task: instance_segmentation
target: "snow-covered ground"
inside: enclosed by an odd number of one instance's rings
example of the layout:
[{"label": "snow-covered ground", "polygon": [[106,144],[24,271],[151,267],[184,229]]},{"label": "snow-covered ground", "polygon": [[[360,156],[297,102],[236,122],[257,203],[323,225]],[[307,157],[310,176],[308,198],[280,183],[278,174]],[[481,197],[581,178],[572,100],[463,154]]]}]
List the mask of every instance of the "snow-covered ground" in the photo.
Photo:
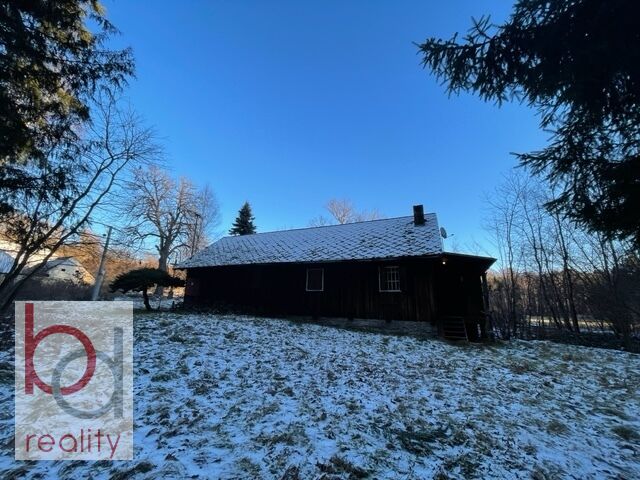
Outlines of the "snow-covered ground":
[{"label": "snow-covered ground", "polygon": [[500,345],[457,346],[438,341],[343,330],[278,320],[169,313],[135,314],[135,460],[131,462],[13,462],[12,367],[9,352],[0,353],[0,474],[1,478],[46,477],[77,478],[325,478],[640,478],[640,356],[608,350],[591,349],[540,342],[516,342]]},{"label": "snow-covered ground", "polygon": [[[165,296],[160,297],[153,295],[149,295],[149,302],[153,310],[171,310],[173,304],[181,304],[183,300],[182,296],[178,297],[178,296],[170,298]],[[112,301],[127,301],[132,303],[134,310],[142,310],[145,308],[142,293],[138,292],[130,292],[125,295],[120,295],[113,298]]]}]

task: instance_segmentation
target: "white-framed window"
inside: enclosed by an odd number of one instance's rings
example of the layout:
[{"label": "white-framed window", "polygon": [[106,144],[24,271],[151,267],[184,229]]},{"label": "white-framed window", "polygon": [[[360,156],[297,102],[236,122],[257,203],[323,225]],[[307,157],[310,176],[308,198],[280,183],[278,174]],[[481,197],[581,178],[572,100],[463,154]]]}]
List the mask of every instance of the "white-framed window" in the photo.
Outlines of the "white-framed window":
[{"label": "white-framed window", "polygon": [[324,291],[324,268],[308,268],[306,272],[306,291]]},{"label": "white-framed window", "polygon": [[400,279],[400,270],[399,266],[384,266],[379,268],[379,292],[401,292]]}]

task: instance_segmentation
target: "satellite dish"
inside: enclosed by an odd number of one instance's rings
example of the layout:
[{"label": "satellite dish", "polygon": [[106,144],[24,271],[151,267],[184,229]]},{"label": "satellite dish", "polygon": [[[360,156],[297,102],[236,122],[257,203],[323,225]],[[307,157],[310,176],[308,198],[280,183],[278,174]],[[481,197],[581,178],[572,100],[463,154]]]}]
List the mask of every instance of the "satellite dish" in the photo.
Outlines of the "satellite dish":
[{"label": "satellite dish", "polygon": [[447,232],[444,227],[441,227],[440,230],[441,237],[444,239],[446,239],[448,236]]}]

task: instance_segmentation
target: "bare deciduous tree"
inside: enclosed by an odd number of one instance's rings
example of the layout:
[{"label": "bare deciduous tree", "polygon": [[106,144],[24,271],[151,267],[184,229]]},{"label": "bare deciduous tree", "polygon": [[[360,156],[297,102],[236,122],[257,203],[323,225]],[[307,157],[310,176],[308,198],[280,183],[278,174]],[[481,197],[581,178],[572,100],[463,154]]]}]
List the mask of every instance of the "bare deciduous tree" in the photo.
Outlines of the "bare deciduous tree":
[{"label": "bare deciduous tree", "polygon": [[338,224],[352,223],[356,214],[354,205],[349,199],[330,199],[325,208]]},{"label": "bare deciduous tree", "polygon": [[523,259],[516,243],[516,223],[522,190],[522,185],[517,179],[508,178],[505,184],[501,186],[494,192],[493,199],[489,199],[491,213],[488,223],[488,228],[493,234],[496,248],[498,252],[500,268],[496,277],[497,279],[494,297],[492,303],[498,310],[498,315],[494,319],[503,336],[507,338],[517,333],[517,326],[522,312],[517,308],[520,304],[519,271],[518,264]]},{"label": "bare deciduous tree", "polygon": [[187,237],[187,246],[180,256],[182,258],[188,258],[204,248],[211,242],[213,234],[212,230],[218,226],[220,222],[220,207],[213,189],[208,185],[206,185],[197,191],[194,200],[195,200],[192,211],[195,218],[194,223],[189,225]]},{"label": "bare deciduous tree", "polygon": [[323,226],[335,224],[342,224],[379,219],[384,217],[377,210],[365,211],[358,211],[351,200],[345,199],[334,199],[329,200],[325,206],[325,208],[331,217],[329,218],[320,215],[310,221],[310,226]]},{"label": "bare deciduous tree", "polygon": [[122,230],[131,243],[144,247],[153,244],[158,256],[158,269],[168,271],[169,260],[180,251],[182,257],[191,255],[206,243],[208,234],[219,218],[219,208],[212,190],[208,186],[198,190],[192,182],[184,178],[176,180],[165,170],[156,165],[136,171],[130,187],[131,194],[125,205],[127,224]]},{"label": "bare deciduous tree", "polygon": [[554,192],[522,173],[509,175],[489,200],[491,212],[489,224],[499,256],[498,268],[491,278],[491,303],[498,333],[503,336],[528,335],[534,318],[539,332],[545,332],[548,323],[560,331],[580,334],[581,330],[594,324],[607,325],[627,346],[634,331],[640,330],[640,294],[634,293],[640,290],[640,263],[631,243],[611,240],[580,228],[573,222],[545,207],[554,199]]},{"label": "bare deciduous tree", "polygon": [[318,215],[310,220],[309,222],[309,226],[312,227],[319,227],[326,226],[334,224],[330,219],[322,215]]}]

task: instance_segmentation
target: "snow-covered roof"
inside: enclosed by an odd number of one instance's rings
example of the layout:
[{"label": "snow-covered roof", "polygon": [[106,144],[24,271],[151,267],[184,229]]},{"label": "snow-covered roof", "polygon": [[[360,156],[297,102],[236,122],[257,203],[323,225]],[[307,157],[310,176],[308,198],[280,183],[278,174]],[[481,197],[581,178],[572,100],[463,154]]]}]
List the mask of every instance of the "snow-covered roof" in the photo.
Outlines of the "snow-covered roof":
[{"label": "snow-covered roof", "polygon": [[44,267],[45,270],[49,270],[55,268],[59,266],[66,266],[78,268],[79,267],[83,267],[79,261],[73,257],[55,257],[47,261]]},{"label": "snow-covered roof", "polygon": [[305,262],[321,262],[393,258],[430,255],[442,253],[443,247],[436,214],[429,213],[425,215],[425,225],[414,225],[414,217],[410,216],[345,224],[261,233],[249,235],[224,237],[180,264],[177,268],[188,268],[233,265]]},{"label": "snow-covered roof", "polygon": [[[5,239],[0,237],[0,251],[12,258],[11,259],[11,264],[21,250],[20,246],[16,243]],[[38,264],[42,262],[46,257],[50,255],[50,250],[46,249],[40,249],[30,255],[26,266],[33,266]],[[3,256],[6,262],[6,257]]]},{"label": "snow-covered roof", "polygon": [[10,271],[12,264],[13,266],[14,259],[12,256],[5,252],[1,250],[0,251],[0,274],[7,273]]}]

